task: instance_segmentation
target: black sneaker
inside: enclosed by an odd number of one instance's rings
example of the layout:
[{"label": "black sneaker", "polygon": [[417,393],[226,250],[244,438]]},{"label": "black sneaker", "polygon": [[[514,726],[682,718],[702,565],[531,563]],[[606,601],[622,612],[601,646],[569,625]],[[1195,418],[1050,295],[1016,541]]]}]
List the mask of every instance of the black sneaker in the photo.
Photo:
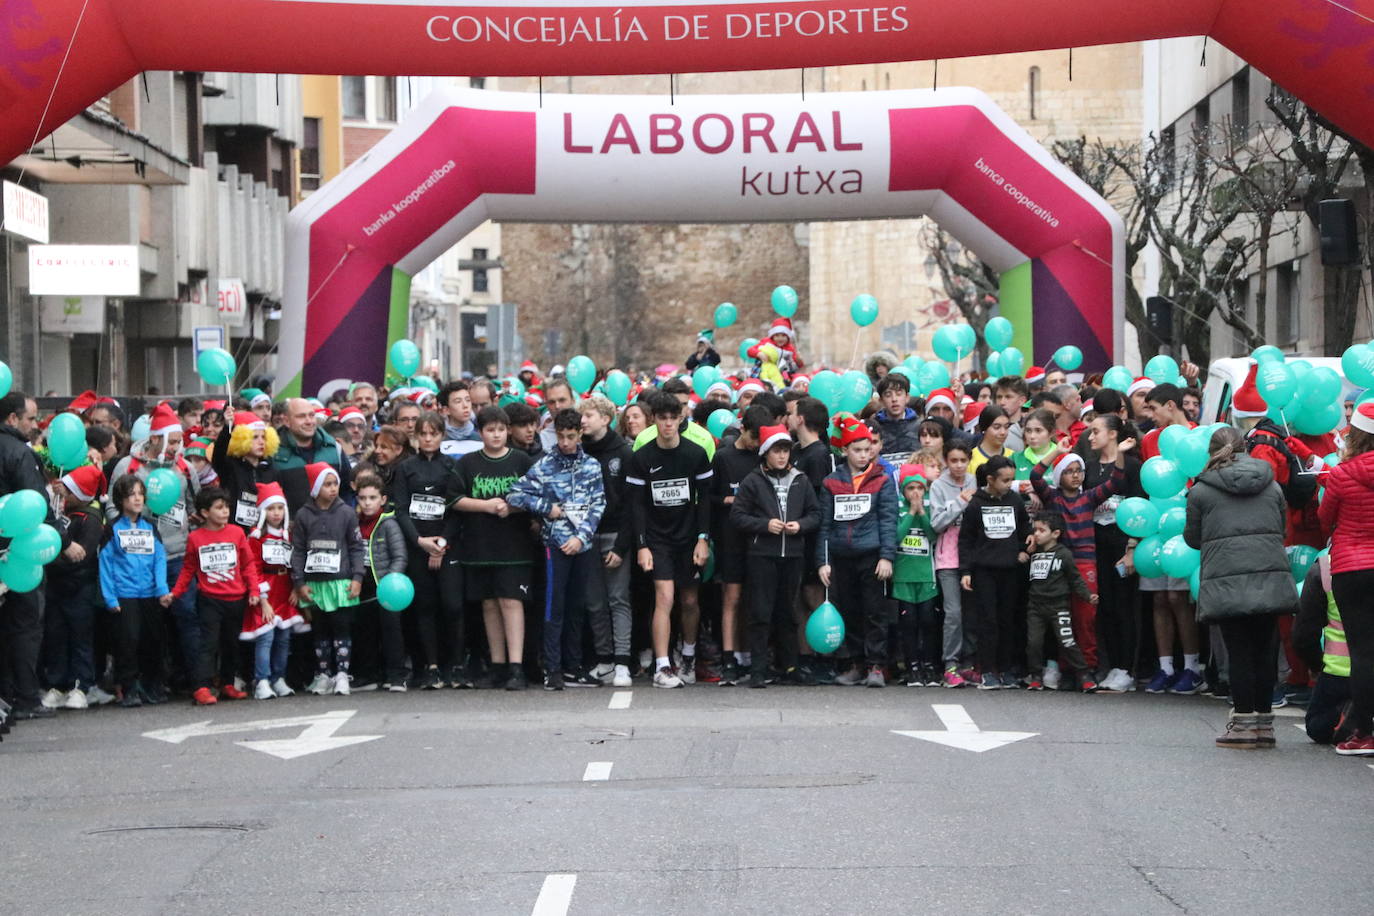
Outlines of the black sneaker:
[{"label": "black sneaker", "polygon": [[761,689],[766,688],[769,681],[767,666],[754,666],[748,676],[748,687],[755,689]]},{"label": "black sneaker", "polygon": [[788,669],[782,673],[781,681],[784,685],[797,686],[815,686],[816,682],[814,677],[808,668],[804,668],[800,666],[796,666]]},{"label": "black sneaker", "polygon": [[122,697],[117,704],[122,708],[138,708],[144,705],[143,690],[139,682],[136,682],[124,689]]},{"label": "black sneaker", "polygon": [[480,689],[504,689],[512,674],[507,663],[491,664],[485,673],[478,679],[476,686]]},{"label": "black sneaker", "polygon": [[33,706],[21,708],[17,707],[12,710],[10,717],[13,721],[22,721],[53,718],[57,716],[57,710],[44,707],[39,703]]},{"label": "black sneaker", "polygon": [[444,687],[444,682],[441,673],[437,667],[431,666],[423,674],[420,687],[425,690],[436,690]]},{"label": "black sneaker", "polygon": [[563,691],[565,683],[563,675],[555,672],[545,673],[543,680],[543,689],[546,691]]},{"label": "black sneaker", "polygon": [[455,667],[448,670],[444,679],[447,686],[454,689],[473,689],[475,685],[471,678],[468,677],[464,668],[460,667]]},{"label": "black sneaker", "polygon": [[524,690],[528,688],[528,678],[524,670],[522,665],[510,665],[508,677],[504,685],[504,690],[519,691]]},{"label": "black sneaker", "polygon": [[601,687],[601,682],[586,672],[574,674],[569,672],[562,675],[563,686],[570,688],[582,688]]},{"label": "black sneaker", "polygon": [[135,689],[139,698],[143,704],[150,705],[160,705],[167,700],[165,689],[156,685],[150,686],[145,686],[140,682],[136,682]]},{"label": "black sneaker", "polygon": [[732,656],[722,667],[720,681],[718,682],[720,686],[737,686],[741,677],[741,670],[739,665]]}]

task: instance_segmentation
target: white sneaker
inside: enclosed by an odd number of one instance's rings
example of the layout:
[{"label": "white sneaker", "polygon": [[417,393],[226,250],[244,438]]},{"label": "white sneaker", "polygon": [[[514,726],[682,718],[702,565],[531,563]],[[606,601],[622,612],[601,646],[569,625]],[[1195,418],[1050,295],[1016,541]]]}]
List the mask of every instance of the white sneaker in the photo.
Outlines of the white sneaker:
[{"label": "white sneaker", "polygon": [[655,674],[653,680],[653,686],[660,688],[677,688],[684,687],[684,681],[670,668],[665,666],[659,669]]},{"label": "white sneaker", "polygon": [[1114,684],[1114,689],[1124,692],[1132,692],[1136,689],[1134,677],[1130,673],[1123,669],[1118,669],[1118,676]]},{"label": "white sneaker", "polygon": [[695,671],[696,661],[695,655],[682,656],[682,663],[678,669],[678,676],[684,684],[696,684],[696,675]]},{"label": "white sneaker", "polygon": [[44,708],[51,709],[56,709],[61,708],[65,701],[67,695],[62,691],[55,688],[50,688],[41,699],[41,704]]},{"label": "white sneaker", "polygon": [[612,686],[619,688],[628,688],[632,686],[633,682],[628,666],[620,664],[614,666]]},{"label": "white sneaker", "polygon": [[346,673],[340,672],[335,677],[333,683],[333,692],[338,695],[348,696],[351,692],[350,687],[349,677]]},{"label": "white sneaker", "polygon": [[76,687],[68,693],[67,693],[63,704],[63,708],[74,710],[83,710],[88,708],[89,704],[87,696],[79,687]]},{"label": "white sneaker", "polygon": [[600,663],[590,670],[589,675],[604,685],[611,684],[616,670],[616,666],[610,663]]},{"label": "white sneaker", "polygon": [[295,691],[289,687],[283,678],[279,678],[271,684],[272,690],[276,697],[280,698],[294,695]]},{"label": "white sneaker", "polygon": [[106,705],[115,701],[115,696],[103,690],[98,686],[92,686],[86,693],[88,704],[101,705]]},{"label": "white sneaker", "polygon": [[390,685],[386,688],[390,692],[404,693],[407,692],[407,685],[403,682],[398,682]]},{"label": "white sneaker", "polygon": [[325,674],[319,673],[307,687],[307,692],[321,696],[331,695],[334,691],[334,680]]},{"label": "white sneaker", "polygon": [[1058,690],[1061,682],[1062,674],[1056,663],[1048,662],[1044,671],[1042,680],[1045,688],[1051,690]]},{"label": "white sneaker", "polygon": [[254,699],[259,700],[266,700],[275,698],[276,694],[271,685],[267,679],[261,679],[257,681],[254,693]]}]

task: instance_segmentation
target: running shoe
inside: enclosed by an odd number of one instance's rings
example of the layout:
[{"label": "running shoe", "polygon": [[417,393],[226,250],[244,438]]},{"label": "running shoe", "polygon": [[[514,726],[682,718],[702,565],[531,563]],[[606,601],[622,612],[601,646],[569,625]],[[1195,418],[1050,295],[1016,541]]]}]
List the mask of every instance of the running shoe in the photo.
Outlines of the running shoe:
[{"label": "running shoe", "polygon": [[1274,689],[1271,696],[1271,709],[1277,709],[1286,707],[1290,701],[1282,685],[1278,685]]},{"label": "running shoe", "polygon": [[348,697],[351,693],[350,679],[348,673],[340,672],[334,677],[334,694]]},{"label": "running shoe", "polygon": [[524,669],[522,664],[510,664],[508,668],[509,675],[504,684],[504,689],[510,691],[522,691],[528,688],[529,684],[528,677]]},{"label": "running shoe", "polygon": [[1000,678],[994,673],[989,672],[983,674],[976,687],[981,690],[997,690],[1002,688],[1002,684]]},{"label": "running shoe", "polygon": [[865,675],[858,665],[854,665],[842,673],[835,676],[834,683],[840,686],[858,686],[864,684],[866,680]]},{"label": "running shoe", "polygon": [[333,680],[330,676],[324,673],[318,673],[307,687],[307,692],[320,696],[332,695],[334,685]]},{"label": "running shoe", "polygon": [[697,680],[696,671],[696,658],[695,654],[689,655],[684,653],[678,672],[678,676],[684,684],[695,684]]},{"label": "running shoe", "polygon": [[1170,688],[1169,692],[1179,695],[1194,695],[1207,687],[1206,681],[1200,674],[1186,668]]},{"label": "running shoe", "polygon": [[1337,754],[1344,756],[1374,756],[1374,736],[1368,733],[1356,732],[1348,739],[1336,745],[1335,749]]},{"label": "running shoe", "polygon": [[1031,691],[1044,691],[1044,686],[1040,677],[1032,675],[1028,677],[1026,684],[1027,689]]},{"label": "running shoe", "polygon": [[[123,695],[119,701],[118,705],[123,708],[137,708],[142,706],[143,702],[141,693],[136,684],[124,690]],[[39,707],[44,709],[48,709],[51,707]],[[215,702],[212,696],[211,702]]]},{"label": "running shoe", "polygon": [[573,674],[569,672],[562,675],[563,685],[569,688],[589,688],[601,686],[601,681],[588,673]]},{"label": "running shoe", "polygon": [[285,682],[284,678],[278,678],[270,684],[276,697],[281,698],[294,695],[295,691]]},{"label": "running shoe", "polygon": [[442,676],[437,666],[431,666],[422,674],[421,689],[428,690],[436,690],[445,686]]},{"label": "running shoe", "polygon": [[115,700],[114,696],[97,685],[90,688],[87,692],[88,703],[94,705],[107,705]]},{"label": "running shoe", "polygon": [[658,669],[654,676],[653,681],[653,687],[669,689],[676,688],[680,688],[684,686],[683,680],[675,673],[671,667],[663,666]]},{"label": "running shoe", "polygon": [[1002,688],[1007,689],[1019,689],[1021,685],[1017,677],[1012,673],[1002,673],[1000,679]]},{"label": "running shoe", "polygon": [[887,685],[882,666],[875,665],[870,668],[865,680],[865,686],[872,688],[883,688]]},{"label": "running shoe", "polygon": [[945,668],[943,679],[943,687],[953,689],[965,686],[967,681],[958,670],[956,666],[951,665]]},{"label": "running shoe", "polygon": [[43,707],[49,709],[56,709],[61,708],[65,701],[66,695],[62,690],[55,688],[50,688],[42,697],[40,702]]},{"label": "running shoe", "polygon": [[1042,677],[1042,682],[1045,688],[1049,690],[1058,690],[1062,679],[1062,674],[1056,663],[1052,661],[1047,664]]},{"label": "running shoe", "polygon": [[614,672],[611,684],[617,688],[628,688],[632,686],[633,682],[631,674],[628,665],[616,664],[614,667]]},{"label": "running shoe", "polygon": [[1079,681],[1080,690],[1085,693],[1097,693],[1100,688],[1093,675],[1086,673],[1080,676]]},{"label": "running shoe", "polygon": [[1145,688],[1145,693],[1156,694],[1160,694],[1164,693],[1174,686],[1179,679],[1178,673],[1165,673],[1163,669],[1159,669]]},{"label": "running shoe", "polygon": [[215,697],[207,687],[200,687],[194,693],[192,697],[193,703],[198,706],[216,705],[217,701]]},{"label": "running shoe", "polygon": [[720,686],[736,686],[741,677],[740,665],[732,658],[722,666],[720,678],[718,682]]},{"label": "running shoe", "polygon": [[924,673],[915,666],[908,666],[903,682],[904,686],[909,687],[925,687],[925,682]]},{"label": "running shoe", "polygon": [[549,672],[544,675],[543,682],[543,690],[551,692],[562,691],[565,685],[564,676],[556,672]]},{"label": "running shoe", "polygon": [[255,700],[267,700],[276,698],[276,695],[267,679],[261,679],[257,681],[253,695]]},{"label": "running shoe", "polygon": [[76,710],[83,710],[89,708],[89,702],[85,693],[78,687],[74,687],[71,691],[67,693],[62,708]]},{"label": "running shoe", "polygon": [[[237,682],[225,685],[221,689],[221,697],[228,699],[237,700],[246,699],[248,695],[245,691],[236,686]],[[156,703],[159,701],[150,696],[145,690],[145,701]]]}]

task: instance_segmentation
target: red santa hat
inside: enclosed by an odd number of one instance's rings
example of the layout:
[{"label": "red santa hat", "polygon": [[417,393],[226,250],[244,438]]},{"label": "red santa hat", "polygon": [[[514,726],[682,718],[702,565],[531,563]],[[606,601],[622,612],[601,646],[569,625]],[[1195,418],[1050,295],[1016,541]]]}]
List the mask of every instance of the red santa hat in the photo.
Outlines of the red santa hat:
[{"label": "red santa hat", "polygon": [[104,494],[106,487],[106,477],[98,465],[84,465],[73,470],[60,478],[63,485],[76,497],[86,502],[90,502]]},{"label": "red santa hat", "polygon": [[810,375],[802,373],[797,373],[792,378],[790,388],[804,392],[808,392],[811,381]]},{"label": "red santa hat", "polygon": [[306,471],[311,490],[312,498],[318,496],[323,486],[331,475],[337,482],[340,478],[335,468],[324,462],[317,462],[307,465]]},{"label": "red santa hat", "polygon": [[1155,382],[1147,377],[1143,376],[1137,378],[1128,386],[1127,393],[1128,398],[1138,392],[1148,392],[1156,386]]},{"label": "red santa hat", "polygon": [[1366,402],[1357,406],[1351,417],[1351,426],[1367,433],[1374,433],[1374,402]]},{"label": "red santa hat", "polygon": [[765,382],[758,378],[748,378],[740,383],[738,390],[741,395],[748,390],[753,390],[757,393],[762,393],[767,391],[768,387]]},{"label": "red santa hat", "polygon": [[784,425],[761,427],[759,434],[760,439],[759,454],[764,455],[774,446],[780,444],[787,444],[790,448],[793,444],[790,434]]},{"label": "red santa hat", "polygon": [[1085,467],[1085,462],[1081,456],[1073,452],[1067,452],[1062,454],[1055,460],[1049,473],[1051,485],[1057,488],[1060,484],[1060,480],[1064,472],[1075,464],[1080,467]]},{"label": "red santa hat", "polygon": [[152,414],[148,436],[165,436],[175,432],[182,432],[182,427],[180,421],[172,408],[165,403],[157,405]]},{"label": "red santa hat", "polygon": [[522,373],[527,371],[536,376],[540,375],[538,366],[531,360],[525,360],[521,365],[519,371]]},{"label": "red santa hat", "polygon": [[1044,382],[1046,375],[1046,370],[1042,367],[1033,365],[1028,368],[1025,378],[1028,385],[1040,384]]},{"label": "red santa hat", "polygon": [[1092,399],[1090,399],[1083,402],[1080,408],[1079,417],[1081,419],[1085,418],[1089,413],[1093,413],[1095,409]]},{"label": "red santa hat", "polygon": [[266,430],[268,426],[267,422],[261,418],[256,414],[246,411],[238,411],[233,414],[232,425],[235,429],[242,426],[254,430]]},{"label": "red santa hat", "polygon": [[96,392],[92,390],[86,390],[74,398],[68,406],[67,410],[79,413],[83,413],[90,408],[96,405],[99,401]]},{"label": "red santa hat", "polygon": [[928,414],[935,406],[944,406],[949,408],[953,412],[957,412],[953,390],[946,388],[939,388],[931,391],[926,404],[926,410]]},{"label": "red santa hat", "polygon": [[204,403],[204,410],[209,411],[214,410],[223,411],[227,405],[227,401],[223,400],[206,400]]},{"label": "red santa hat", "polygon": [[339,421],[346,423],[351,420],[355,420],[366,424],[366,418],[362,411],[355,406],[348,406],[341,410],[338,416]]},{"label": "red santa hat", "polygon": [[278,482],[256,484],[257,495],[258,521],[252,532],[253,537],[259,537],[265,526],[266,509],[274,505],[281,505],[288,513],[283,522],[282,531],[285,537],[289,532],[289,510],[282,486]]},{"label": "red santa hat", "polygon": [[854,416],[844,416],[837,419],[834,425],[835,429],[830,441],[834,447],[842,449],[855,442],[872,439],[872,435],[867,425]]},{"label": "red santa hat", "polygon": [[983,410],[989,405],[980,401],[971,401],[963,406],[961,422],[961,426],[967,429],[976,425]]},{"label": "red santa hat", "polygon": [[315,414],[317,420],[328,420],[333,416],[333,412],[325,407],[316,407]]},{"label": "red santa hat", "polygon": [[769,338],[777,334],[783,334],[791,341],[795,341],[795,333],[789,318],[777,317],[773,322],[768,333]]},{"label": "red santa hat", "polygon": [[1234,394],[1232,400],[1232,415],[1236,418],[1247,418],[1264,416],[1267,412],[1268,407],[1258,391],[1256,382],[1257,378],[1258,362],[1253,362],[1244,381]]}]

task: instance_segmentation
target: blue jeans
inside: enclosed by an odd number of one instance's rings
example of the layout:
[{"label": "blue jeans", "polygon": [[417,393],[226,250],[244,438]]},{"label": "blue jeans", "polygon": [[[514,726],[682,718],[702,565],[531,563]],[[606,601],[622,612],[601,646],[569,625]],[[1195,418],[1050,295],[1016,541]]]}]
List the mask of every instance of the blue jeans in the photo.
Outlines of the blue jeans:
[{"label": "blue jeans", "polygon": [[[174,665],[173,670],[182,672],[188,683],[193,682],[200,653],[200,622],[196,608],[197,584],[193,578],[186,592],[171,604],[169,611],[176,634],[176,645],[181,663]],[[174,587],[184,562],[184,557],[174,557],[167,560],[167,580],[169,589]]]},{"label": "blue jeans", "polygon": [[43,641],[43,668],[47,686],[67,691],[75,687],[88,689],[97,682],[94,661],[94,640],[96,613],[101,599],[97,582],[73,583],[58,576],[48,578]]},{"label": "blue jeans", "polygon": [[546,594],[544,624],[544,667],[546,673],[582,672],[582,645],[586,611],[584,592],[587,583],[598,574],[597,564],[601,561],[600,553],[594,548],[573,556],[566,555],[556,548],[545,546],[546,566]]},{"label": "blue jeans", "polygon": [[261,634],[254,639],[254,680],[259,681],[273,681],[285,677],[291,638],[290,630],[275,627],[271,630]]}]

